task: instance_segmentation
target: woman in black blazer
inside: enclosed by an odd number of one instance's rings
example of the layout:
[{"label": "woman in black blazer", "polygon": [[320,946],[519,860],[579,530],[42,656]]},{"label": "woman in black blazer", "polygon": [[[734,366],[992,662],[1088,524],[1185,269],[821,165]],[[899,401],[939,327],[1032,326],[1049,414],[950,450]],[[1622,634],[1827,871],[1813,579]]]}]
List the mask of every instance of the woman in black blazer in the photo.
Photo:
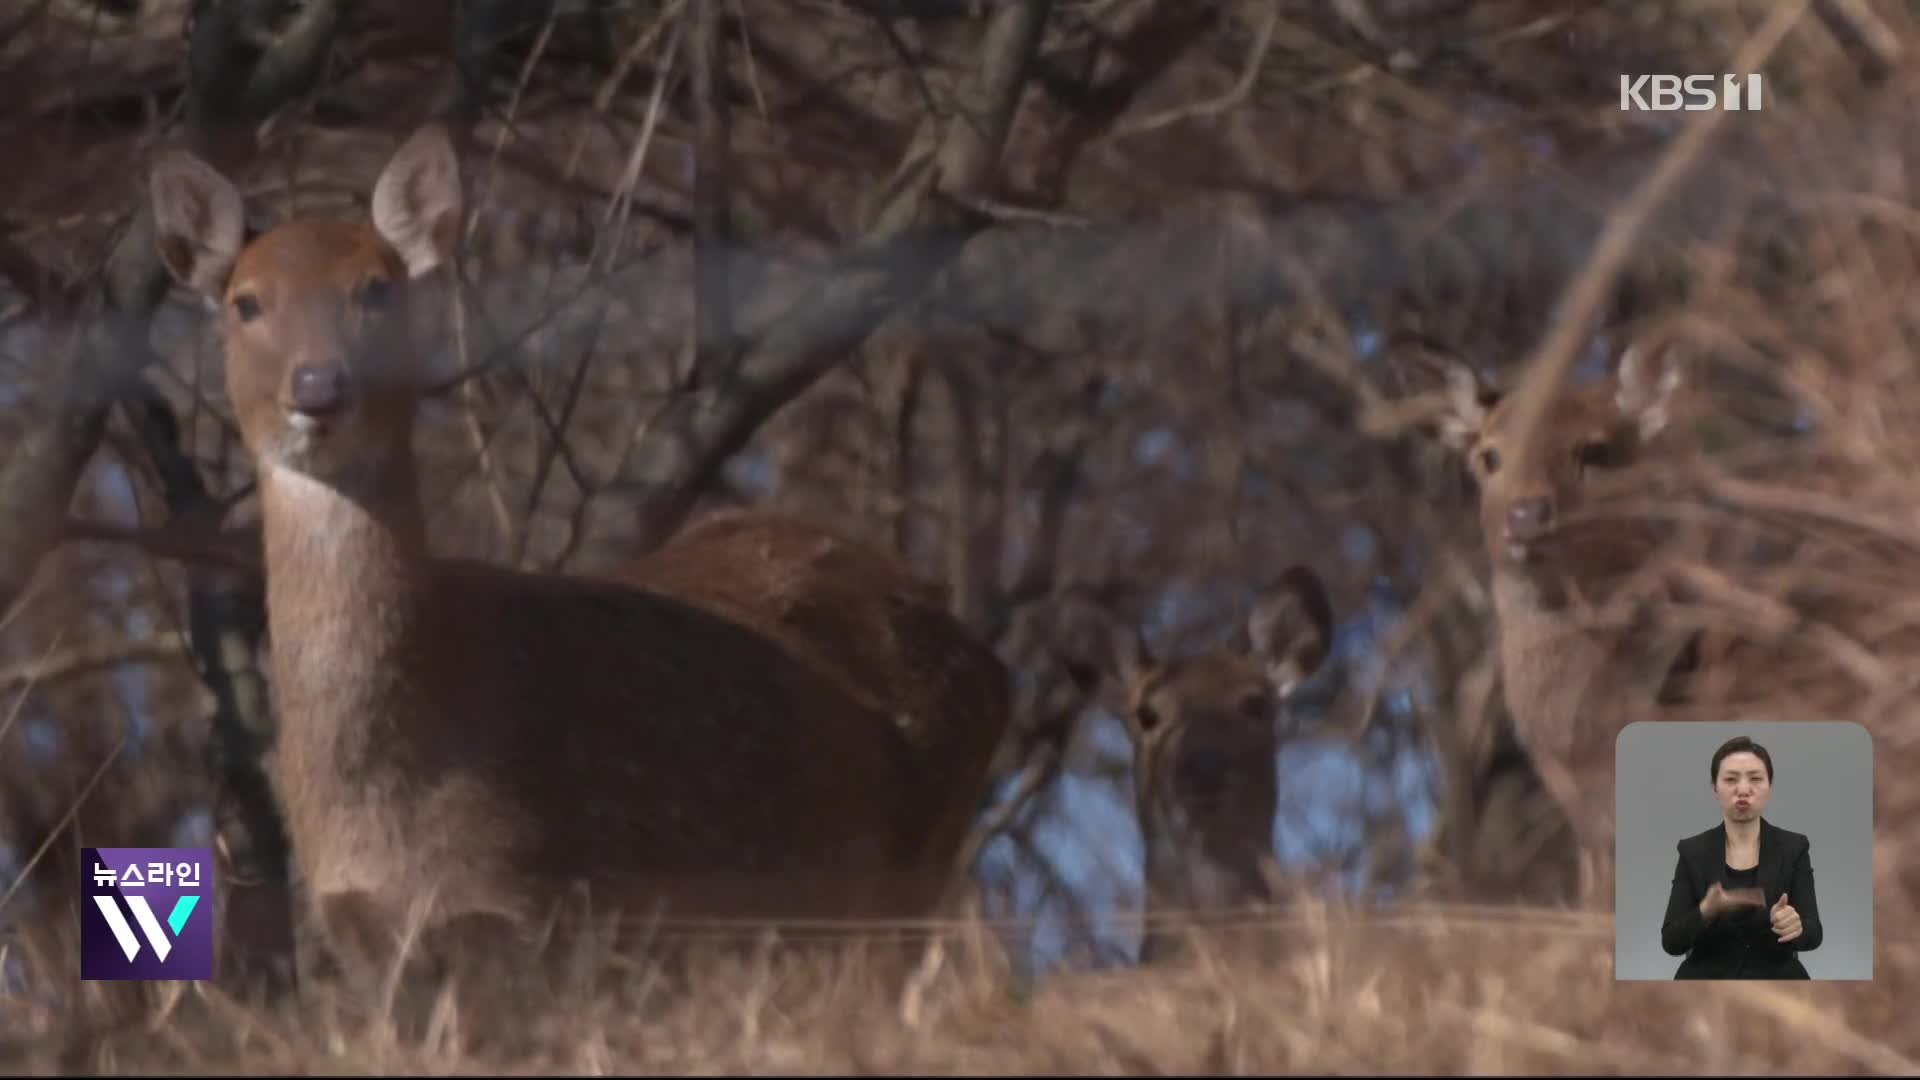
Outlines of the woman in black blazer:
[{"label": "woman in black blazer", "polygon": [[1685,957],[1675,974],[1675,979],[1810,979],[1797,954],[1817,948],[1823,938],[1806,835],[1773,826],[1761,816],[1770,795],[1773,771],[1768,751],[1744,736],[1725,743],[1715,753],[1710,774],[1723,816],[1722,824],[1681,840],[1661,937],[1666,953]]}]

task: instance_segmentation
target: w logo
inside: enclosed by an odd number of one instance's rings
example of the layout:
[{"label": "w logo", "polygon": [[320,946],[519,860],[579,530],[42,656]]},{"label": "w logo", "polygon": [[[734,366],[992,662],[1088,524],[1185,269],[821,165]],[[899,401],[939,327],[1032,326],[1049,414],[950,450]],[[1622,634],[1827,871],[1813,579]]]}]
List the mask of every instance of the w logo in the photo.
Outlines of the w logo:
[{"label": "w logo", "polygon": [[212,914],[201,910],[201,900],[213,889],[211,850],[206,848],[83,848],[83,889],[87,900],[81,911],[81,975],[84,980],[203,980],[212,978]]},{"label": "w logo", "polygon": [[[164,963],[174,946],[156,918],[145,896],[133,896],[125,899],[125,904],[132,910],[134,917],[160,962]],[[92,899],[106,921],[128,962],[133,962],[139,954],[140,944],[112,896],[96,894]],[[178,938],[200,899],[197,895],[183,895],[176,900],[166,922],[174,937]]]}]

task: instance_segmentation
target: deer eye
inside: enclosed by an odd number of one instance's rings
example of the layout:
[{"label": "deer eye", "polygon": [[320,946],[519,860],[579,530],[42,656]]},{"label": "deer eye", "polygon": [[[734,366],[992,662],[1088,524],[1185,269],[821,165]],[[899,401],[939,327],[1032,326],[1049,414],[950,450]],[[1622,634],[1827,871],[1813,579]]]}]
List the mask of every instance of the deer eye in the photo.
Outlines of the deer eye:
[{"label": "deer eye", "polygon": [[1577,463],[1584,467],[1606,468],[1614,463],[1613,446],[1608,442],[1600,440],[1589,440],[1578,445],[1575,450],[1575,456]]},{"label": "deer eye", "polygon": [[242,323],[251,322],[262,314],[262,306],[255,295],[248,293],[241,293],[233,297],[232,306],[236,315]]},{"label": "deer eye", "polygon": [[384,310],[390,301],[391,285],[386,279],[376,278],[368,281],[361,287],[356,300],[363,309],[376,311]]},{"label": "deer eye", "polygon": [[1489,447],[1480,451],[1478,455],[1478,461],[1482,472],[1489,475],[1496,473],[1503,461],[1497,449]]},{"label": "deer eye", "polygon": [[1144,731],[1153,730],[1159,723],[1160,718],[1157,711],[1150,704],[1142,704],[1137,709],[1135,715],[1140,728]]}]

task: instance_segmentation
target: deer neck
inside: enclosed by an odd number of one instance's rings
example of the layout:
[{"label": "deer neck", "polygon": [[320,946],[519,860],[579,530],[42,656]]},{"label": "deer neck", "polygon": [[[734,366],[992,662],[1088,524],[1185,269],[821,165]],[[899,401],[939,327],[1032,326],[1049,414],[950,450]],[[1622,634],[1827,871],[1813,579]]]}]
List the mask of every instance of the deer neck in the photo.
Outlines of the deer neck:
[{"label": "deer neck", "polygon": [[[1142,833],[1145,885],[1154,904],[1209,909],[1227,907],[1260,891],[1259,869],[1255,854],[1260,839],[1252,841],[1234,828],[1243,819],[1224,807],[1196,810],[1187,806],[1163,786],[1167,778],[1136,780],[1136,812]],[[1170,756],[1161,757],[1162,765],[1172,762]]]},{"label": "deer neck", "polygon": [[1493,598],[1499,629],[1503,688],[1518,733],[1528,746],[1543,750],[1542,740],[1563,744],[1557,748],[1571,751],[1576,728],[1575,718],[1613,697],[1629,661],[1621,648],[1623,635],[1619,631],[1593,626],[1577,613],[1567,581],[1500,569],[1493,576]]},{"label": "deer neck", "polygon": [[362,771],[393,756],[392,732],[429,680],[423,621],[429,568],[416,476],[410,463],[329,483],[287,468],[268,465],[260,473],[268,610],[276,691],[284,732],[283,756],[298,759],[298,771],[310,778]]}]

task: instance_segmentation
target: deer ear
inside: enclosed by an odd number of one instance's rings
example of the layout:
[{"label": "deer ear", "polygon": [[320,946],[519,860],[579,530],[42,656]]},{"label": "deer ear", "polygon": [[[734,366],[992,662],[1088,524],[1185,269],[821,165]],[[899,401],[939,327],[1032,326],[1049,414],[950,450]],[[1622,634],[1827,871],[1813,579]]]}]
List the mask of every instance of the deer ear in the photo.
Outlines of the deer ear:
[{"label": "deer ear", "polygon": [[1500,396],[1464,358],[1442,344],[1426,338],[1403,334],[1396,337],[1387,348],[1395,367],[1413,376],[1416,382],[1438,387],[1442,406],[1434,419],[1439,440],[1450,449],[1460,453],[1470,447],[1479,436],[1489,412]]},{"label": "deer ear", "polygon": [[1247,618],[1246,635],[1251,653],[1267,673],[1277,696],[1284,698],[1318,670],[1330,653],[1333,633],[1333,612],[1323,581],[1307,567],[1298,565],[1288,568],[1274,583],[1261,590]]},{"label": "deer ear", "polygon": [[1169,718],[1159,711],[1160,706],[1156,702],[1161,681],[1156,675],[1160,663],[1137,628],[1128,627],[1114,637],[1114,668],[1124,689],[1123,705],[1124,711],[1123,719],[1131,735],[1137,742],[1158,729]]},{"label": "deer ear", "polygon": [[1151,694],[1140,694],[1130,699],[1128,711],[1124,721],[1133,739],[1138,742],[1158,729],[1166,718],[1160,714]]},{"label": "deer ear", "polygon": [[421,277],[451,260],[464,207],[458,160],[445,126],[436,122],[423,125],[395,152],[375,184],[371,199],[371,212],[376,229],[404,259],[411,277]]},{"label": "deer ear", "polygon": [[162,152],[152,164],[148,185],[154,240],[158,257],[174,279],[216,303],[220,299],[244,238],[244,211],[241,196],[230,180],[189,151],[173,149]]},{"label": "deer ear", "polygon": [[1627,348],[1620,358],[1616,375],[1616,404],[1622,415],[1635,423],[1641,439],[1652,439],[1667,427],[1671,419],[1671,402],[1682,381],[1681,366],[1672,347],[1665,342],[1648,348],[1637,343]]}]

